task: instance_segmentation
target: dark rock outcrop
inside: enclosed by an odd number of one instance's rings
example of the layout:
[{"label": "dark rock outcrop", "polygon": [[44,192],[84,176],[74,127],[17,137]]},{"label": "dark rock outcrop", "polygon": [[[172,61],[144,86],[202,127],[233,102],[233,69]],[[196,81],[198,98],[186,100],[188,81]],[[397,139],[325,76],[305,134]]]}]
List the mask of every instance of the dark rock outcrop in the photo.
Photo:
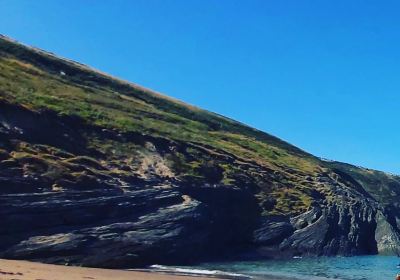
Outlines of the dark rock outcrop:
[{"label": "dark rock outcrop", "polygon": [[242,246],[247,246],[256,222],[258,207],[253,198],[239,189],[201,187],[195,188],[182,188],[172,185],[167,188],[154,186],[141,190],[86,191],[63,193],[37,193],[21,195],[11,194],[0,197],[1,205],[0,212],[3,218],[0,222],[1,257],[17,259],[29,259],[55,263],[66,263],[78,265],[109,267],[130,267],[156,263],[189,263],[211,256],[216,256],[229,253]]}]

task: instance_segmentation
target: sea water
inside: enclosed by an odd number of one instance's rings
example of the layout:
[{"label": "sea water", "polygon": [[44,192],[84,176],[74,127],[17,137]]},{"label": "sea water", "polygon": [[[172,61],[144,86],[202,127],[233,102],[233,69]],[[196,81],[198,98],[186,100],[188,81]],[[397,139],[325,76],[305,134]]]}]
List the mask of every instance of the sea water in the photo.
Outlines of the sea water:
[{"label": "sea water", "polygon": [[328,279],[355,280],[391,280],[395,279],[396,274],[400,272],[398,266],[400,262],[400,258],[391,256],[359,256],[357,257],[329,257],[307,258],[284,260],[279,260],[235,262],[213,263],[205,263],[195,267],[197,270],[214,271],[222,271],[253,276],[261,279],[265,276],[279,276],[305,280]]}]

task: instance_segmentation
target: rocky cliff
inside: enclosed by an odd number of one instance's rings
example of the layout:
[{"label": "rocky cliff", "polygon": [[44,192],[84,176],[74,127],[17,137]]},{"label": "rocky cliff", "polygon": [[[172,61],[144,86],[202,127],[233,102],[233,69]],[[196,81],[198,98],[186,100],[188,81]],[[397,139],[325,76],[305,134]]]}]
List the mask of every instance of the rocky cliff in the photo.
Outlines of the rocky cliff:
[{"label": "rocky cliff", "polygon": [[183,264],[217,259],[287,257],[295,255],[342,255],[392,253],[400,243],[399,210],[400,177],[385,173],[336,162],[323,161],[275,137],[224,117],[183,103],[130,83],[122,81],[80,64],[37,49],[25,46],[5,37],[0,37],[0,257],[100,267],[132,267],[153,264]]}]

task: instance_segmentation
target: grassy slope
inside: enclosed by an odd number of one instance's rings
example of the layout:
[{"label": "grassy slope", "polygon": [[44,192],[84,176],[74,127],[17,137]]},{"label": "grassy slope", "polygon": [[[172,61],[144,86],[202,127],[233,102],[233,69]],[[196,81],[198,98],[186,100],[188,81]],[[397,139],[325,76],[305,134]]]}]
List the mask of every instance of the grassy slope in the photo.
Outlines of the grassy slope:
[{"label": "grassy slope", "polygon": [[338,170],[350,175],[355,181],[359,184],[375,199],[383,204],[398,203],[400,196],[400,176],[398,176],[380,171],[359,167],[348,164],[337,162],[331,162],[327,164],[327,165],[334,170]]},{"label": "grassy slope", "polygon": [[[82,117],[89,123],[104,127],[115,128],[124,131],[133,131],[160,136],[182,141],[193,142],[212,146],[247,159],[251,159],[265,165],[276,164],[281,164],[298,169],[313,170],[317,161],[314,157],[279,139],[229,119],[182,103],[141,88],[106,76],[80,65],[62,60],[43,52],[33,50],[6,40],[0,40],[0,97],[11,103],[17,103],[33,110],[50,109],[55,111],[62,115],[76,115]],[[66,73],[65,77],[61,75],[61,71]]]},{"label": "grassy slope", "polygon": [[[358,181],[364,182],[368,190],[378,197],[381,191],[374,189],[374,184],[364,169],[353,169],[341,164],[328,164],[305,152],[275,137],[219,115],[191,106],[135,85],[114,78],[77,63],[63,59],[37,49],[28,48],[5,38],[0,38],[0,101],[20,105],[33,111],[53,110],[59,115],[77,116],[90,125],[126,132],[134,132],[163,138],[183,143],[189,143],[214,153],[235,157],[235,162],[219,160],[216,164],[210,156],[205,157],[200,150],[190,152],[194,155],[190,158],[177,153],[165,157],[175,165],[175,173],[198,175],[199,166],[210,164],[222,169],[224,173],[224,184],[234,183],[234,175],[243,171],[244,164],[251,164],[252,168],[246,171],[246,176],[256,178],[261,186],[270,182],[263,175],[265,171],[282,174],[279,184],[274,187],[267,186],[259,195],[261,202],[273,197],[277,202],[274,209],[277,213],[300,212],[309,207],[312,200],[311,193],[317,186],[304,179],[309,176],[314,177],[333,168],[349,171],[358,176]],[[119,156],[116,160],[116,165],[126,162],[125,155],[137,152],[141,147],[126,144],[121,145],[108,139],[89,139],[90,145],[108,155],[107,160],[115,160],[115,150],[112,158],[109,149],[120,149]],[[40,156],[37,147],[21,149],[13,154],[14,158]],[[69,159],[64,169],[68,172],[69,164],[80,164],[80,160]],[[60,165],[59,158],[49,162],[50,157],[46,156],[47,165]],[[389,179],[385,177],[380,182],[386,186]],[[46,147],[46,153],[50,154],[51,147]],[[112,172],[104,175],[115,176]],[[318,190],[322,192],[329,190]]]}]

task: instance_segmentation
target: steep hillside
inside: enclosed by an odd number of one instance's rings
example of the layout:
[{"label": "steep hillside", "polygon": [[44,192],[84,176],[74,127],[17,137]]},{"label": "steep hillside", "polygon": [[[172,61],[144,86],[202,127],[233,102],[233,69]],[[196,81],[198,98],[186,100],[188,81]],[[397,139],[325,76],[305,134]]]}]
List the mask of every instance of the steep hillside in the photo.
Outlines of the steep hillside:
[{"label": "steep hillside", "polygon": [[219,115],[183,103],[130,83],[119,80],[75,62],[59,58],[49,53],[19,44],[5,37],[0,37],[0,257],[41,260],[48,262],[110,267],[129,267],[157,263],[186,263],[229,256],[239,258],[302,255],[337,255],[390,253],[400,240],[398,228],[400,177],[340,163],[323,161],[275,137]]}]

